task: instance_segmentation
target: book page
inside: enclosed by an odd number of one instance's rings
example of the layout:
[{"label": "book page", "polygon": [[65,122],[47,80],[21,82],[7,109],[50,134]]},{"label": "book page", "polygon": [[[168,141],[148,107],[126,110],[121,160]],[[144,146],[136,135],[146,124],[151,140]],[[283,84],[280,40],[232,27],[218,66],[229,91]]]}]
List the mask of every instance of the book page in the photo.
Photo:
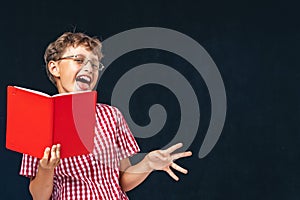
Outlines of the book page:
[{"label": "book page", "polygon": [[60,93],[53,95],[52,96],[43,92],[31,89],[21,87],[17,86],[13,86],[13,87],[29,92],[43,96],[48,97],[54,97],[58,96],[71,95],[79,93],[85,93],[93,91],[91,90],[82,91],[68,92],[64,93]]},{"label": "book page", "polygon": [[43,96],[47,97],[51,97],[51,96],[43,92],[34,90],[32,89],[25,88],[17,86],[13,86],[13,87],[26,91],[37,94]]},{"label": "book page", "polygon": [[93,91],[91,90],[87,90],[85,91],[78,91],[65,93],[61,93],[53,95],[52,97],[61,96],[66,95],[70,95],[80,93],[85,93]]}]

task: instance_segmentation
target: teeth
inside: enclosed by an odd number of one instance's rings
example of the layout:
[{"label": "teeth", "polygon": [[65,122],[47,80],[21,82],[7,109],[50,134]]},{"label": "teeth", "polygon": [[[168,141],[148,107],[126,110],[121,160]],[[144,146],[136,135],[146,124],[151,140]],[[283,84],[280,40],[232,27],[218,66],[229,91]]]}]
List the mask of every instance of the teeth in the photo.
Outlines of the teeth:
[{"label": "teeth", "polygon": [[83,75],[78,77],[77,76],[76,80],[79,81],[86,83],[90,83],[91,82],[91,78],[88,76]]}]

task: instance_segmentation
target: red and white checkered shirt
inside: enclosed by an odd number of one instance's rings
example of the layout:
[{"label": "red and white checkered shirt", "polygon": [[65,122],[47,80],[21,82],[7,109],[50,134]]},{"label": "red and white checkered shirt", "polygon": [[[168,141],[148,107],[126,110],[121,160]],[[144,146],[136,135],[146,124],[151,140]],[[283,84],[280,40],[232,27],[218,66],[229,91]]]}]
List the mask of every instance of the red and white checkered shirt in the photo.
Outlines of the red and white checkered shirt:
[{"label": "red and white checkered shirt", "polygon": [[[97,123],[95,128],[96,136],[94,140],[95,146],[93,153],[86,155],[77,156],[61,159],[59,166],[55,167],[54,186],[52,196],[52,200],[121,200],[128,199],[127,195],[122,190],[119,184],[119,172],[120,160],[131,156],[139,151],[139,148],[126,122],[121,113],[117,108],[103,104],[97,104],[96,109],[96,119]],[[38,166],[39,159],[25,154],[23,156],[20,172],[20,175],[28,177],[33,177],[36,175]]]}]

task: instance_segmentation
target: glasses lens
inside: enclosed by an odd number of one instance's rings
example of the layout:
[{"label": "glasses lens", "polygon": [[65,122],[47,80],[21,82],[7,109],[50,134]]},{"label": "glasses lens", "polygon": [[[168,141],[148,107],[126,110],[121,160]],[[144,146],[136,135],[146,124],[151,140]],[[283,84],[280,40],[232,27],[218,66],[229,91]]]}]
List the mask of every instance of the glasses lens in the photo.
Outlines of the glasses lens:
[{"label": "glasses lens", "polygon": [[105,66],[101,63],[99,63],[98,67],[101,72],[103,70]]},{"label": "glasses lens", "polygon": [[80,55],[76,56],[75,56],[73,60],[78,64],[84,66],[86,63],[86,57],[82,56],[78,56]]},{"label": "glasses lens", "polygon": [[90,62],[91,66],[92,66],[93,70],[97,71],[99,70],[101,65],[100,64],[97,60],[93,59],[89,59],[86,57],[82,58],[84,57],[80,58],[83,60],[82,65],[81,63],[82,67],[86,65]]}]

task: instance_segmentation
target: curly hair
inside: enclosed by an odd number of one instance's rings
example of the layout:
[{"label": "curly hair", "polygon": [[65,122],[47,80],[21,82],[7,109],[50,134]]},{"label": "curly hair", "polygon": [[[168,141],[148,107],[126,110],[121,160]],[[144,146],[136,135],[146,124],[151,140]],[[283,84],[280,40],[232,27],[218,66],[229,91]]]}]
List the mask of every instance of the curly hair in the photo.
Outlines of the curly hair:
[{"label": "curly hair", "polygon": [[61,57],[64,53],[67,47],[73,47],[75,48],[79,46],[84,46],[87,50],[92,51],[95,55],[99,56],[98,57],[99,62],[103,56],[101,49],[102,49],[102,45],[99,39],[95,37],[91,37],[83,33],[79,33],[65,32],[53,42],[49,44],[45,51],[44,58],[44,59],[46,66],[46,71],[49,78],[51,82],[55,85],[56,85],[55,80],[53,76],[50,72],[48,68],[48,64],[51,60],[56,61],[61,58]]}]

